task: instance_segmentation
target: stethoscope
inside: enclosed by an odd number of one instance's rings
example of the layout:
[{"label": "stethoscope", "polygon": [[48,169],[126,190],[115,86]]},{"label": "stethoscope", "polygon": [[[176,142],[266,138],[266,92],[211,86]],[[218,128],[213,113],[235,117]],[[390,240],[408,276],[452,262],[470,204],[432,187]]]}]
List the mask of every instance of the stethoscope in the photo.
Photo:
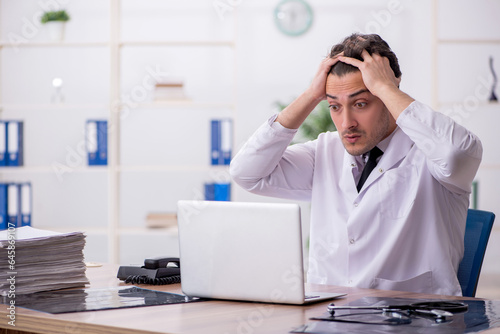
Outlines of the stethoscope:
[{"label": "stethoscope", "polygon": [[[426,317],[434,319],[437,323],[448,322],[452,320],[453,314],[468,311],[468,305],[461,302],[439,301],[428,301],[409,304],[397,305],[375,306],[336,306],[332,303],[326,308],[331,316],[330,318],[322,318],[316,320],[324,320],[348,322],[363,323],[372,323],[361,320],[353,320],[348,317],[353,315],[352,313],[343,315],[335,315],[336,311],[341,310],[352,310],[356,311],[371,310],[381,311],[385,315],[390,316],[385,322],[385,324],[393,324],[395,325],[411,323],[411,315],[414,315]],[[361,314],[353,314],[356,315],[363,315]]]}]

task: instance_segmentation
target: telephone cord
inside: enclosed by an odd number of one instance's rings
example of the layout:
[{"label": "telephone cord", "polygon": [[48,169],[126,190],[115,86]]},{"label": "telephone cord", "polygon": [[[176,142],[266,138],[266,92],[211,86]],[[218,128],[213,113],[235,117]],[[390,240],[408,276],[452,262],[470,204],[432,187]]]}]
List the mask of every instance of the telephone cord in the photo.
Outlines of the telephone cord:
[{"label": "telephone cord", "polygon": [[171,284],[180,283],[181,281],[180,275],[176,275],[167,277],[159,278],[151,278],[147,276],[143,275],[130,275],[125,279],[125,283],[137,284],[160,285],[164,285]]}]

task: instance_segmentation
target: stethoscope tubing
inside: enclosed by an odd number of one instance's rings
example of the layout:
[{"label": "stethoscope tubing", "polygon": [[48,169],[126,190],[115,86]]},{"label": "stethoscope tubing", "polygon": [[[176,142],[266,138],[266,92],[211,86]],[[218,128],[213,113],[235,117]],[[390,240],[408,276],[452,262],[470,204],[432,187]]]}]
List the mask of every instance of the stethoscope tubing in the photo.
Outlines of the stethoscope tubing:
[{"label": "stethoscope tubing", "polygon": [[433,312],[437,313],[441,312],[458,313],[467,311],[468,307],[467,304],[458,302],[421,302],[423,303],[418,303],[403,305],[370,306],[336,306],[333,304],[328,305],[328,311],[333,315],[336,310],[368,310],[395,311],[411,311],[423,313]]}]

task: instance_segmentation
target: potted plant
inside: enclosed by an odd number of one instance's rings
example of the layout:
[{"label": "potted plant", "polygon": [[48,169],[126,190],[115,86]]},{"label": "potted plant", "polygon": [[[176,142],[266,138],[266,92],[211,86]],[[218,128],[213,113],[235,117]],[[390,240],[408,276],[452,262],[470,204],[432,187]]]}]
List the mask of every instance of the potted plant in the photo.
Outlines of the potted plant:
[{"label": "potted plant", "polygon": [[63,40],[64,36],[64,30],[65,24],[70,18],[65,10],[61,10],[59,11],[52,11],[46,12],[42,15],[41,19],[41,23],[47,27],[47,32],[50,38],[50,39],[59,41]]},{"label": "potted plant", "polygon": [[[292,144],[303,142],[316,139],[320,133],[330,131],[336,131],[336,128],[331,118],[328,103],[325,99],[324,101],[320,102],[303,123],[299,128],[297,135],[292,142]],[[276,102],[277,107],[282,110],[288,105],[278,102]]]}]

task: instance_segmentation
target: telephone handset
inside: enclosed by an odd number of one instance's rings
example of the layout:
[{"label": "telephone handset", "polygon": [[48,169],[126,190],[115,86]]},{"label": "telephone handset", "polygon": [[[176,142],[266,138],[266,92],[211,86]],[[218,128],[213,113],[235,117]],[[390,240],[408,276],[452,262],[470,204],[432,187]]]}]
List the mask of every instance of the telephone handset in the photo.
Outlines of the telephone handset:
[{"label": "telephone handset", "polygon": [[180,262],[179,258],[171,257],[166,258],[156,258],[146,259],[143,267],[127,266],[120,266],[118,271],[117,278],[126,282],[124,283],[159,285],[179,283],[181,281],[180,274]]}]

